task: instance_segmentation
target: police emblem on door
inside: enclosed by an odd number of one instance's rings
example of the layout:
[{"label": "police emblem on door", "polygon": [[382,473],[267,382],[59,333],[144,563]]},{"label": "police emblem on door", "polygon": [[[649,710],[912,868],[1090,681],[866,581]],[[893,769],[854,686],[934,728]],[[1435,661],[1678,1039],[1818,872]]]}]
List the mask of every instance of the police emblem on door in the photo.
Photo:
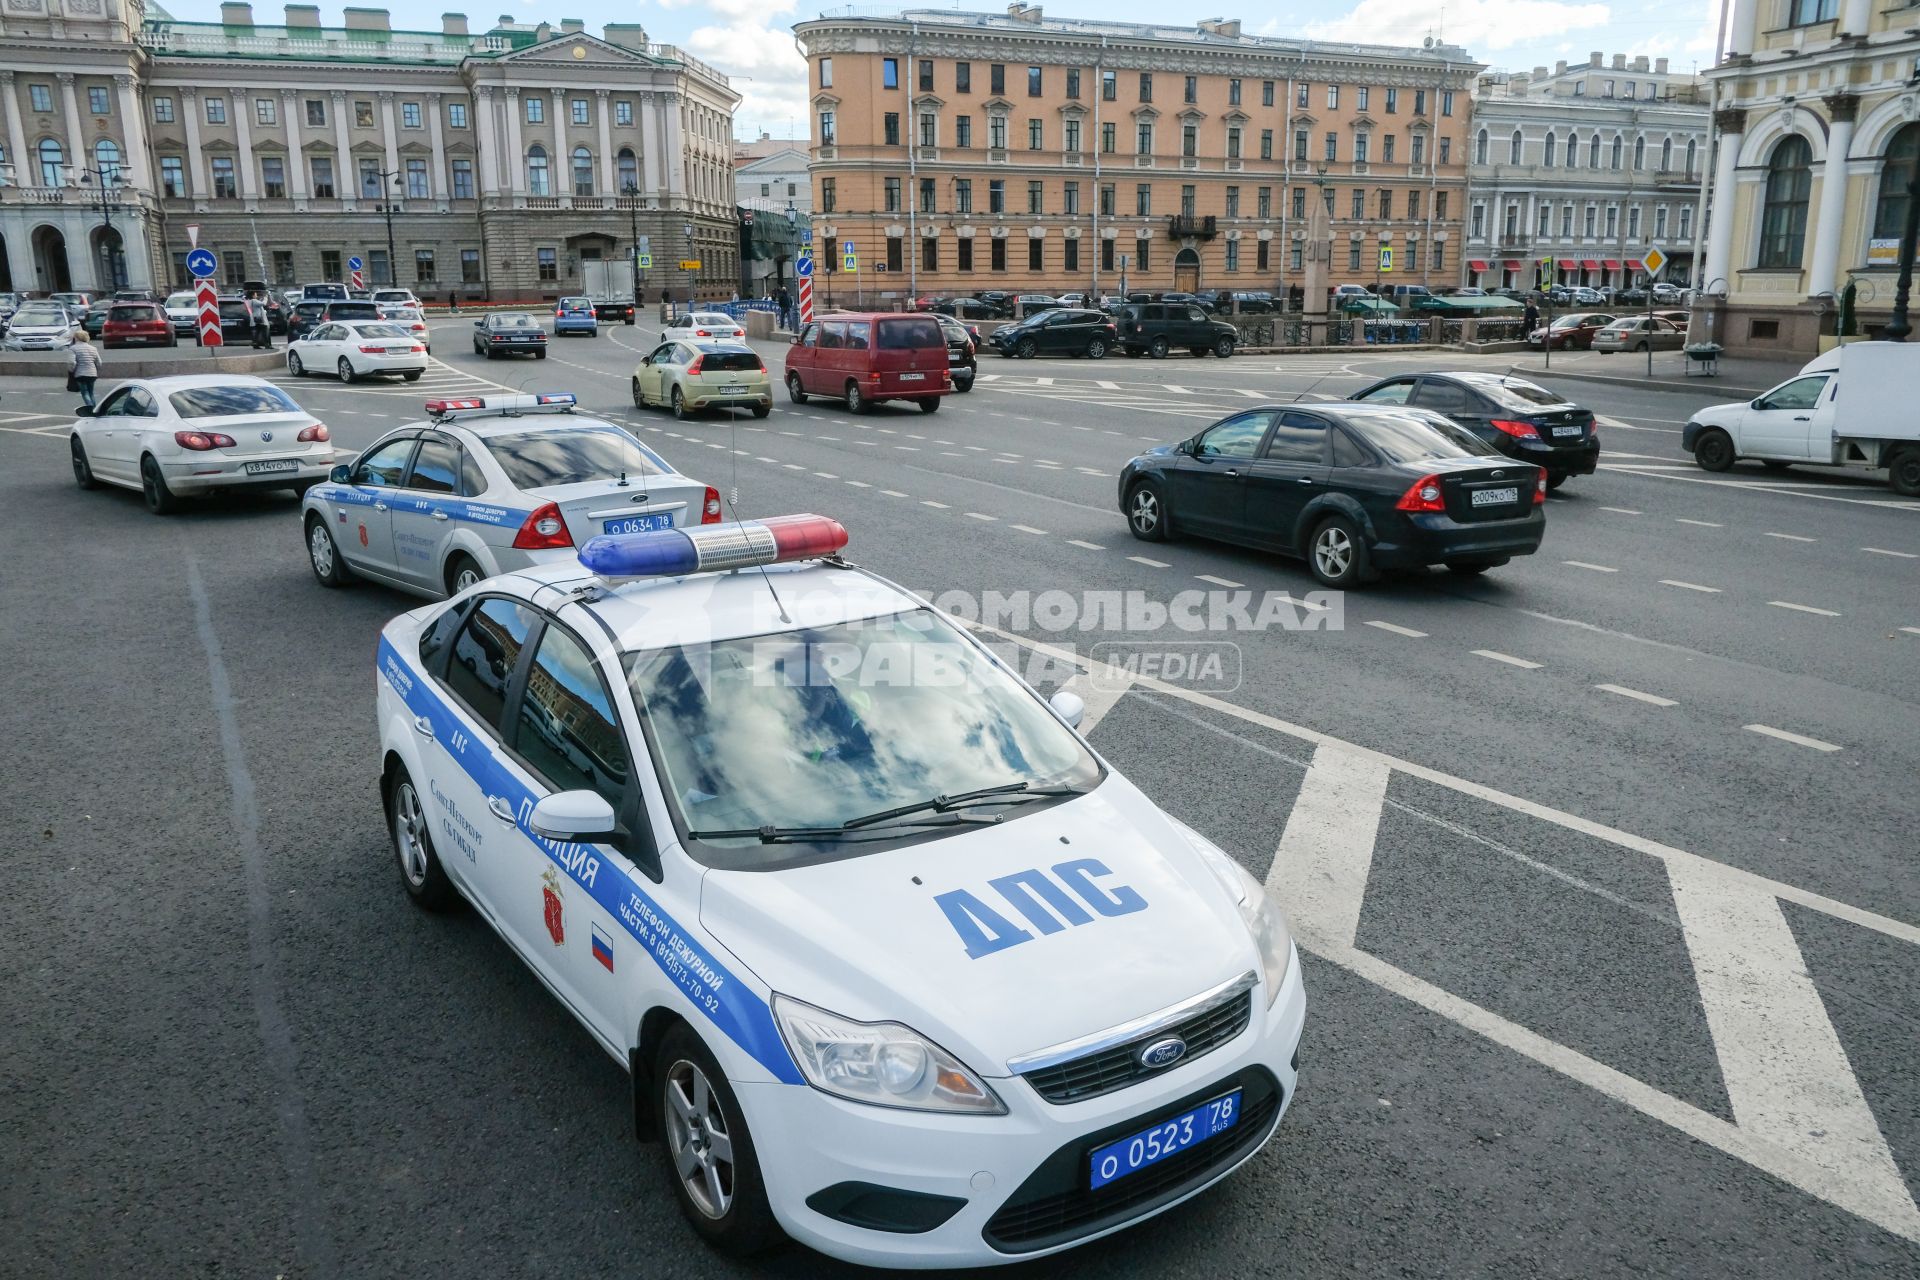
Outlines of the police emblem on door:
[{"label": "police emblem on door", "polygon": [[545,926],[555,946],[564,945],[564,902],[560,879],[555,871],[550,867],[543,872],[543,911]]}]

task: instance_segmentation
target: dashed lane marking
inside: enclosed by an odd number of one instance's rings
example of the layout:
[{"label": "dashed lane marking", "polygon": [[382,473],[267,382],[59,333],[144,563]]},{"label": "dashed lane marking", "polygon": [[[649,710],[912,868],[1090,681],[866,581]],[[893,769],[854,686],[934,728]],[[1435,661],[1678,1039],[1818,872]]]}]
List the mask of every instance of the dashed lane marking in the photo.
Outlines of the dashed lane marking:
[{"label": "dashed lane marking", "polygon": [[1592,563],[1572,560],[1568,560],[1561,562],[1568,566],[1603,573],[1615,573],[1619,571],[1615,568]]},{"label": "dashed lane marking", "polygon": [[1032,535],[1041,536],[1048,536],[1048,531],[1023,524],[1011,524],[1009,527],[1015,530]]},{"label": "dashed lane marking", "polygon": [[944,510],[950,509],[950,505],[934,500],[921,500],[921,504],[932,508]]},{"label": "dashed lane marking", "polygon": [[1842,749],[1837,745],[1821,740],[1760,724],[1749,724],[1742,727],[1746,730],[1781,741],[1827,753],[1837,752]]},{"label": "dashed lane marking", "polygon": [[1920,559],[1920,554],[1873,547],[1862,547],[1861,550],[1865,552],[1893,557],[1911,559]]},{"label": "dashed lane marking", "polygon": [[1543,664],[1501,652],[1487,649],[1477,649],[1471,651],[1474,655],[1522,669],[1536,670],[1541,668]]},{"label": "dashed lane marking", "polygon": [[[1100,551],[1105,549],[1104,545],[1091,543],[1092,542],[1076,539],[1069,539],[1067,544],[1084,549],[1096,551]],[[1915,633],[1920,634],[1920,630]],[[1910,627],[1909,630],[1915,630]]]},{"label": "dashed lane marking", "polygon": [[1169,563],[1137,555],[1130,555],[1126,559],[1147,567],[1162,569],[1170,567]]},{"label": "dashed lane marking", "polygon": [[1785,601],[1774,600],[1767,602],[1773,606],[1793,611],[1828,617],[1838,617],[1842,615],[1836,611]]},{"label": "dashed lane marking", "polygon": [[1600,510],[1614,513],[1634,515],[1642,515],[1643,511],[1621,507],[1607,506],[1601,506]]},{"label": "dashed lane marking", "polygon": [[1783,540],[1801,543],[1812,543],[1818,540],[1813,537],[1774,532],[1765,532],[1763,536]]},{"label": "dashed lane marking", "polygon": [[983,521],[997,521],[998,517],[993,515],[976,512],[967,512],[963,514],[968,518]]},{"label": "dashed lane marking", "polygon": [[1692,526],[1711,528],[1722,528],[1725,526],[1719,523],[1688,518],[1676,518],[1676,522]]},{"label": "dashed lane marking", "polygon": [[1702,593],[1722,593],[1722,589],[1678,580],[1662,579],[1660,584]]},{"label": "dashed lane marking", "polygon": [[1211,575],[1196,575],[1198,580],[1229,589],[1238,589],[1244,587],[1243,583]]},{"label": "dashed lane marking", "polygon": [[1661,707],[1668,707],[1678,705],[1675,700],[1613,684],[1601,683],[1593,686],[1595,689]]},{"label": "dashed lane marking", "polygon": [[1410,638],[1427,638],[1428,633],[1380,620],[1366,620],[1364,625],[1397,635]]}]

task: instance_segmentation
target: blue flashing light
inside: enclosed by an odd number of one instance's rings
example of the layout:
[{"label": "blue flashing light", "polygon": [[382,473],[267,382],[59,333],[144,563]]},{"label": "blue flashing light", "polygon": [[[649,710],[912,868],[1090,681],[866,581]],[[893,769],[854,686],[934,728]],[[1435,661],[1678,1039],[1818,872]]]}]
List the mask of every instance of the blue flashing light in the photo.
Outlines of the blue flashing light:
[{"label": "blue flashing light", "polygon": [[577,396],[573,393],[540,393],[535,398],[537,405],[573,405],[577,403]]},{"label": "blue flashing light", "polygon": [[578,559],[585,568],[602,577],[638,577],[679,576],[695,572],[699,568],[700,554],[693,540],[682,530],[661,530],[640,534],[595,536],[579,550]]}]

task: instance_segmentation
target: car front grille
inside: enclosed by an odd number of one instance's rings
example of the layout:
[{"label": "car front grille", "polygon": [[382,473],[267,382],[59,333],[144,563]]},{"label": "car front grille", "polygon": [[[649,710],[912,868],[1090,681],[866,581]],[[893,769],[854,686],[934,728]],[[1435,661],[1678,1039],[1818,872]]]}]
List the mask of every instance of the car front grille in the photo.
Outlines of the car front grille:
[{"label": "car front grille", "polygon": [[1024,1073],[1024,1077],[1049,1103],[1064,1104],[1104,1095],[1162,1072],[1144,1065],[1136,1057],[1144,1046],[1172,1037],[1185,1041],[1186,1049],[1179,1062],[1191,1061],[1231,1041],[1247,1027],[1251,1014],[1252,993],[1245,990],[1233,998],[1200,1011],[1176,1023],[1162,1026],[1120,1045],[1098,1051],[1076,1059]]}]

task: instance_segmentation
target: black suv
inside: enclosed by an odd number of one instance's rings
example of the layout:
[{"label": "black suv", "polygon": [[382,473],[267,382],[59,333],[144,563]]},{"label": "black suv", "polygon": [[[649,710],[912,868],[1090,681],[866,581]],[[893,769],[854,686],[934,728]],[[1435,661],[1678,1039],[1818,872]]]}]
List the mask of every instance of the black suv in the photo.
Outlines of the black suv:
[{"label": "black suv", "polygon": [[976,352],[977,343],[973,333],[965,324],[945,313],[935,312],[933,316],[939,324],[948,349],[949,364],[954,392],[967,393],[973,386],[977,370]]},{"label": "black suv", "polygon": [[1059,308],[1042,312],[1017,323],[997,329],[988,339],[1000,355],[1027,358],[1043,355],[1066,355],[1102,359],[1117,343],[1117,333],[1113,319],[1096,310]]},{"label": "black suv", "polygon": [[1188,349],[1196,357],[1211,353],[1224,359],[1232,355],[1238,340],[1238,331],[1230,323],[1210,318],[1196,302],[1146,302],[1128,304],[1116,310],[1117,336],[1122,348],[1129,357],[1145,354],[1157,359],[1165,357],[1174,348]]}]

